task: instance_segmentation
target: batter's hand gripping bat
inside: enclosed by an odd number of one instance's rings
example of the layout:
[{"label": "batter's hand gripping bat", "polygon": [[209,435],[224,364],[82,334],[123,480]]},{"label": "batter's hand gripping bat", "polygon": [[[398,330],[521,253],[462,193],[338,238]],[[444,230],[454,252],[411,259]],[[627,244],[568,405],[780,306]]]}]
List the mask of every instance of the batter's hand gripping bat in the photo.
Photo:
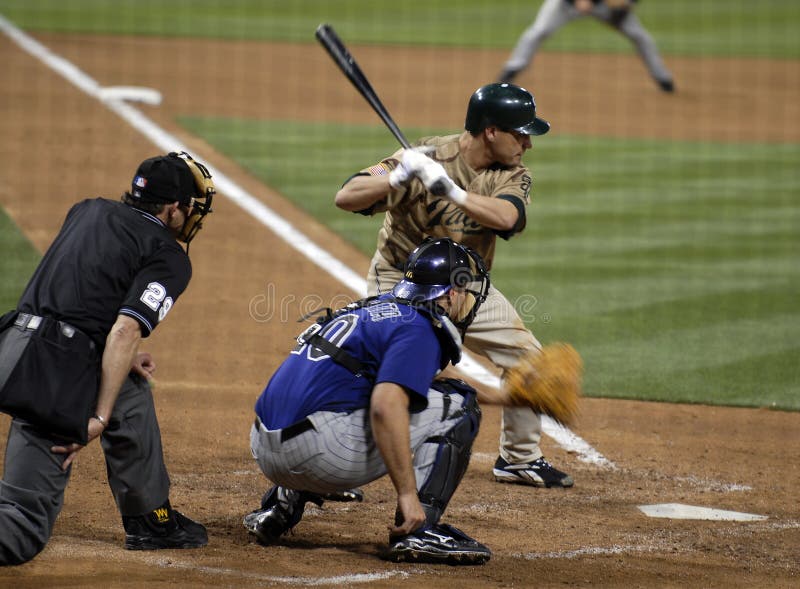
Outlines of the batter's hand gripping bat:
[{"label": "batter's hand gripping bat", "polygon": [[[327,24],[320,24],[315,33],[318,40],[341,70],[378,115],[394,136],[404,148],[410,149],[411,145],[396,124],[381,101],[365,75],[355,60],[331,26]],[[446,187],[443,181],[437,181],[430,189],[432,193],[438,196],[445,195]]]}]

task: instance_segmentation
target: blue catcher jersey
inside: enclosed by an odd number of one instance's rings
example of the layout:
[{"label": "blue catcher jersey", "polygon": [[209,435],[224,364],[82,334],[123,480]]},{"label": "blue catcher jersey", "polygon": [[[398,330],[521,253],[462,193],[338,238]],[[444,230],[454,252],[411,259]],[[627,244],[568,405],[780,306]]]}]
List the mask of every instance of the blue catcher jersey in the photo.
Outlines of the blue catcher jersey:
[{"label": "blue catcher jersey", "polygon": [[324,326],[320,332],[323,337],[361,362],[364,368],[363,376],[357,376],[319,349],[300,342],[275,373],[256,403],[255,410],[264,425],[272,430],[288,426],[317,411],[349,412],[368,407],[370,395],[374,385],[381,382],[392,382],[404,387],[410,393],[412,409],[425,407],[428,388],[440,367],[441,349],[430,320],[416,309],[397,302],[389,295],[384,295],[376,302],[338,316]]}]

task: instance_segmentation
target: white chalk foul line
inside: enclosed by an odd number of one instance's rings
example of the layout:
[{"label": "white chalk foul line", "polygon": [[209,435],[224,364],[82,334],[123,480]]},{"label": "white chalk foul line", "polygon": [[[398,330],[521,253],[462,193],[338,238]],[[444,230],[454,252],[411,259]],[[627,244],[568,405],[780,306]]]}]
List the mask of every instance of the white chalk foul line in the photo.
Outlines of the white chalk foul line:
[{"label": "white chalk foul line", "polygon": [[520,558],[526,560],[565,559],[573,559],[585,556],[599,556],[616,555],[629,553],[648,552],[659,550],[657,546],[641,545],[616,545],[607,547],[588,547],[572,550],[556,552],[534,553],[517,553],[512,555],[513,558]]},{"label": "white chalk foul line", "polygon": [[[20,47],[90,96],[95,98],[145,136],[164,152],[189,150],[178,138],[161,128],[136,108],[125,102],[126,93],[106,89],[75,65],[55,53],[25,33],[0,14],[0,29]],[[365,279],[311,240],[303,233],[214,167],[205,162],[214,179],[215,185],[219,192],[231,200],[325,272],[360,296],[365,296],[367,289]],[[581,438],[566,428],[560,426],[548,417],[542,416],[543,431],[565,450],[574,454],[582,461],[602,467],[614,467],[612,463]],[[478,382],[497,388],[500,383],[498,377],[487,371],[465,352],[458,367]]]},{"label": "white chalk foul line", "polygon": [[405,579],[414,574],[425,574],[420,569],[393,570],[365,573],[355,573],[325,577],[295,576],[277,576],[228,568],[199,565],[193,560],[185,560],[173,555],[167,557],[163,556],[143,553],[133,554],[110,548],[108,543],[76,537],[60,536],[56,542],[51,542],[47,549],[49,553],[63,558],[92,557],[102,554],[103,560],[118,562],[137,558],[151,567],[183,570],[224,577],[253,580],[271,584],[279,584],[285,586],[350,586],[360,584],[366,584],[381,580],[393,578]]}]

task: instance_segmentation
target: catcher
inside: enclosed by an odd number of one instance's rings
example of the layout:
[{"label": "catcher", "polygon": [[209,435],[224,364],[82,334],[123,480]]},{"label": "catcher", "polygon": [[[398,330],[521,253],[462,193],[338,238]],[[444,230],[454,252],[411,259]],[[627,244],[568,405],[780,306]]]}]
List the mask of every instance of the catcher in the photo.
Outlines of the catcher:
[{"label": "catcher", "polygon": [[[525,229],[532,182],[529,170],[521,162],[524,153],[532,147],[531,137],[548,133],[549,123],[537,117],[534,97],[526,89],[508,84],[490,84],[477,89],[468,102],[464,133],[449,136],[424,138],[417,142],[418,149],[401,150],[352,176],[336,194],[335,204],[342,209],[367,215],[386,213],[378,237],[378,247],[371,263],[367,278],[368,294],[387,293],[402,276],[403,265],[413,248],[427,236],[448,237],[473,249],[491,266],[498,236],[506,241]],[[541,419],[537,413],[527,408],[506,407],[503,412],[499,454],[492,471],[497,481],[543,487],[571,487],[573,478],[548,463],[540,449]],[[468,349],[486,357],[508,377],[508,372],[518,366],[528,366],[539,354],[540,344],[502,293],[492,286],[464,341]],[[429,188],[442,181],[448,188],[447,195],[437,196]]]},{"label": "catcher", "polygon": [[[390,560],[479,565],[490,559],[491,550],[440,519],[466,470],[481,417],[475,390],[461,380],[448,379],[431,382],[438,372],[461,358],[461,338],[485,301],[489,286],[488,274],[479,255],[447,238],[427,240],[412,252],[403,276],[390,293],[365,299],[326,314],[297,338],[298,344],[275,373],[255,404],[256,418],[251,430],[251,451],[264,474],[276,484],[263,496],[261,508],[245,516],[243,524],[262,544],[270,545],[300,522],[307,501],[321,505],[324,498],[389,475],[397,493],[396,513],[384,557]],[[544,386],[512,385],[512,390],[498,393],[491,402],[527,405],[568,420],[573,413],[579,373],[573,351],[561,347],[551,355],[542,354],[532,371],[537,371]],[[520,382],[527,381],[533,373],[519,374]],[[558,398],[571,398],[570,409]]]}]

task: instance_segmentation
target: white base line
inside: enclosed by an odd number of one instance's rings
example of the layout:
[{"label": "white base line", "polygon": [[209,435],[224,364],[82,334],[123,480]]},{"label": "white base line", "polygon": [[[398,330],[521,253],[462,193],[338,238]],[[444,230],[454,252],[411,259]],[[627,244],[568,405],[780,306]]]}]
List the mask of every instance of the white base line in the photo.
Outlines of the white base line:
[{"label": "white base line", "polygon": [[150,567],[158,567],[172,570],[181,569],[203,574],[227,577],[229,581],[234,578],[260,581],[271,585],[312,587],[317,586],[342,586],[349,587],[359,584],[368,584],[391,578],[407,579],[414,574],[424,574],[424,571],[417,569],[393,570],[365,573],[355,573],[325,577],[297,576],[278,576],[227,568],[202,566],[191,560],[183,560],[177,557],[166,557],[143,553],[122,557],[118,549],[113,553],[107,553],[109,547],[107,543],[75,537],[63,536],[48,546],[48,552],[62,560],[66,558],[83,558],[100,555],[107,561],[120,562],[133,559],[138,560]]},{"label": "white base line", "polygon": [[[120,98],[118,94],[105,91],[93,78],[25,33],[0,14],[0,29],[20,47],[90,96],[96,99],[114,112],[149,139],[163,152],[189,150],[177,138],[158,126],[141,112]],[[366,280],[328,252],[317,245],[296,228],[211,165],[207,165],[218,191],[231,200],[273,232],[313,263],[360,296],[365,296],[367,291]],[[560,426],[547,417],[543,415],[543,430],[563,448],[585,462],[607,467],[614,465],[595,450],[586,442],[569,430]],[[487,371],[465,352],[459,368],[479,382],[495,387],[499,386],[499,379]]]}]

